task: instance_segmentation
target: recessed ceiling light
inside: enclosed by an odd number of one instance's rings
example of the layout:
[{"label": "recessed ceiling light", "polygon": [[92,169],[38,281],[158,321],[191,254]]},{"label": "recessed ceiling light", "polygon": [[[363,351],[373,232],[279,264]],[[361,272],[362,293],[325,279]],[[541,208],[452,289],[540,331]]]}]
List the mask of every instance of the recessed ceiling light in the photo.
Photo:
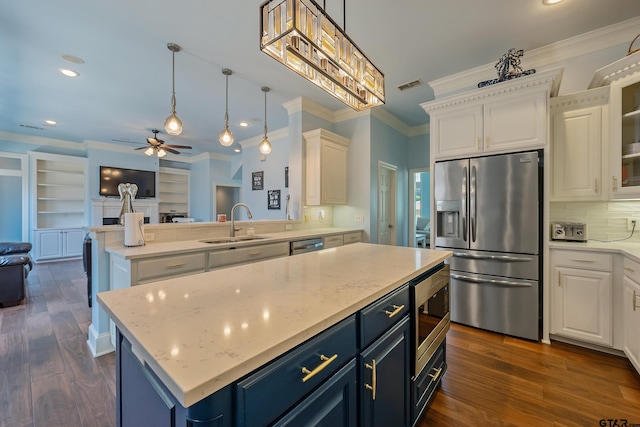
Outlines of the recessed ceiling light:
[{"label": "recessed ceiling light", "polygon": [[251,125],[246,121],[241,121],[240,123],[239,121],[239,125],[242,127],[247,127]]},{"label": "recessed ceiling light", "polygon": [[66,76],[71,77],[75,77],[79,76],[79,73],[71,69],[65,68],[59,68],[59,71]]},{"label": "recessed ceiling light", "polygon": [[544,0],[541,2],[545,5],[551,5],[556,4],[561,2],[563,0]]},{"label": "recessed ceiling light", "polygon": [[48,120],[50,119],[46,120],[43,122],[47,125],[54,126],[58,123],[54,120]]},{"label": "recessed ceiling light", "polygon": [[84,60],[81,58],[71,55],[67,54],[63,54],[61,57],[65,60],[76,64],[84,64]]}]

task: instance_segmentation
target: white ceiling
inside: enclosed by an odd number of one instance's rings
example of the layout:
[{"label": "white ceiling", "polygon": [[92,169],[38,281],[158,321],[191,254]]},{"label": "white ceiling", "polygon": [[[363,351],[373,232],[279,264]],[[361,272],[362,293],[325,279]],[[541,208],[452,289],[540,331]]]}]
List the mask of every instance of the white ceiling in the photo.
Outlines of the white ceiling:
[{"label": "white ceiling", "polygon": [[[171,41],[184,49],[175,55],[177,113],[184,123],[183,135],[176,137],[163,136],[168,143],[193,145],[192,155],[209,151],[234,154],[217,143],[217,136],[224,126],[224,78],[220,69],[229,67],[234,73],[229,79],[229,104],[230,126],[238,141],[260,135],[263,131],[264,99],[260,86],[272,87],[268,97],[268,129],[287,127],[287,113],[282,104],[301,95],[334,111],[346,106],[259,51],[259,1],[249,0],[55,0],[0,0],[0,131],[46,137],[80,143],[86,140],[108,142],[119,139],[143,142],[153,128],[161,129],[171,107],[171,53],[166,46]],[[387,98],[385,108],[411,127],[426,124],[428,117],[418,104],[433,99],[433,92],[427,84],[401,93],[396,86],[417,79],[427,82],[495,61],[512,46],[527,51],[640,15],[640,0],[568,0],[553,6],[542,6],[542,0],[450,0],[437,2],[422,0],[349,0],[345,1],[347,33],[385,75]],[[338,24],[345,24],[341,0],[325,0],[326,10]],[[58,72],[60,67],[75,68],[81,76],[69,79]],[[86,63],[77,66],[62,59],[63,53],[81,57]],[[243,130],[237,124],[244,119],[253,125]],[[58,121],[55,127],[43,125],[45,118]]]}]

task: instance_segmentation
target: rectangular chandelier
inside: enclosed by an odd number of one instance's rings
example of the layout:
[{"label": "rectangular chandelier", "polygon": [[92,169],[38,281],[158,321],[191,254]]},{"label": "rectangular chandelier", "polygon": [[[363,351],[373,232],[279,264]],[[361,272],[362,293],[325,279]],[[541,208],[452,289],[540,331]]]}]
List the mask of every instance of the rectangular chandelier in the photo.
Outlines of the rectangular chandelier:
[{"label": "rectangular chandelier", "polygon": [[318,4],[312,0],[268,0],[261,5],[261,37],[260,46],[262,51],[318,86],[341,101],[358,111],[385,104],[384,76]]}]

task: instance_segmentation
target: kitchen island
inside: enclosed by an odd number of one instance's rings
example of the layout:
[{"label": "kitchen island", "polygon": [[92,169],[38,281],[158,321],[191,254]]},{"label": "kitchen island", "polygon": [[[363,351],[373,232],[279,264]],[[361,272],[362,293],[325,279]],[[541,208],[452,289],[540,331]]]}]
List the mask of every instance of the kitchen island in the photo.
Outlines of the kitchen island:
[{"label": "kitchen island", "polygon": [[[357,243],[351,245],[161,281],[98,294],[98,301],[118,327],[118,418],[121,425],[128,425],[130,415],[135,417],[123,393],[127,379],[120,370],[131,365],[131,358],[124,360],[123,355],[132,354],[157,392],[173,417],[194,419],[196,412],[200,420],[210,419],[211,423],[198,425],[251,425],[242,421],[243,409],[238,407],[244,386],[237,384],[260,368],[320,337],[344,337],[338,344],[348,349],[341,359],[352,360],[357,353],[356,323],[361,327],[357,312],[399,289],[406,289],[407,282],[441,263],[451,256],[450,252]],[[397,305],[398,311],[408,317],[408,308]],[[408,329],[408,319],[398,321],[396,328],[402,325]],[[308,382],[320,387],[321,376]],[[219,408],[220,415],[209,413],[213,408]],[[140,392],[132,398],[145,400]],[[352,346],[344,343],[345,339],[354,341]],[[408,292],[403,292],[404,297],[408,306]],[[331,363],[321,358],[323,367]]]}]

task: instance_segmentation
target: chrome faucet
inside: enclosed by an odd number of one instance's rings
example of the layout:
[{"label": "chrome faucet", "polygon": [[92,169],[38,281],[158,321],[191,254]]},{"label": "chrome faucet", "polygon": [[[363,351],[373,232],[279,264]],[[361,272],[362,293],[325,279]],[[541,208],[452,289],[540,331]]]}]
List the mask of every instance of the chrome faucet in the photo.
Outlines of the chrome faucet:
[{"label": "chrome faucet", "polygon": [[247,211],[247,215],[248,219],[252,219],[252,214],[249,208],[246,204],[242,203],[237,203],[232,207],[231,212],[231,228],[230,235],[231,237],[235,237],[235,232],[240,230],[242,228],[236,228],[235,225],[235,218],[234,214],[236,207],[240,206],[244,207]]}]

